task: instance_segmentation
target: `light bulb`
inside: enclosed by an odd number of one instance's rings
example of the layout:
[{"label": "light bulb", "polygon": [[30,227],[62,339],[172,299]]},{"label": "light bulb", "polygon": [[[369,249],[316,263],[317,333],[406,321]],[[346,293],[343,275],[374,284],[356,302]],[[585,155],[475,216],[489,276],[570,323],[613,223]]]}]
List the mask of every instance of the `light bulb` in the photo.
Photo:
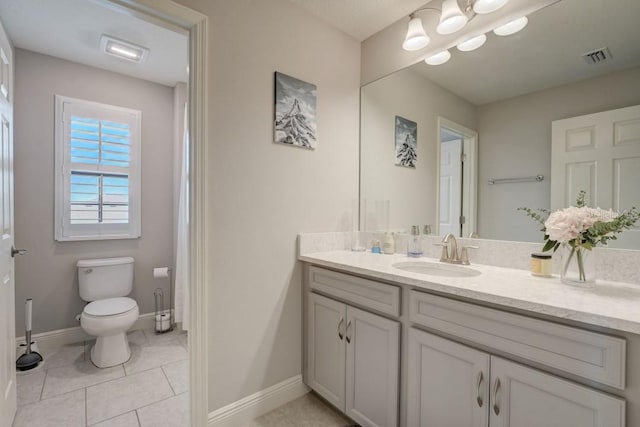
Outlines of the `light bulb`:
[{"label": "light bulb", "polygon": [[462,12],[456,0],[445,0],[442,5],[442,12],[439,24],[436,29],[439,34],[446,35],[454,33],[458,31],[464,27],[468,21],[468,17]]},{"label": "light bulb", "polygon": [[501,26],[494,29],[494,33],[499,36],[506,36],[514,34],[520,31],[525,28],[528,22],[528,17],[521,17]]},{"label": "light bulb", "polygon": [[446,50],[439,52],[425,59],[425,62],[430,65],[440,65],[445,63],[448,62],[451,57],[451,53],[447,50]]},{"label": "light bulb", "polygon": [[458,50],[465,52],[473,51],[479,48],[485,44],[487,37],[485,34],[482,34],[471,38],[457,45]]},{"label": "light bulb", "polygon": [[425,47],[429,44],[430,40],[425,31],[422,24],[422,20],[419,18],[414,16],[410,21],[408,27],[407,33],[404,41],[402,45],[403,49],[409,51],[413,51],[421,49]]},{"label": "light bulb", "polygon": [[495,11],[499,9],[505,5],[510,0],[476,0],[473,7],[474,11],[478,14],[487,14]]}]

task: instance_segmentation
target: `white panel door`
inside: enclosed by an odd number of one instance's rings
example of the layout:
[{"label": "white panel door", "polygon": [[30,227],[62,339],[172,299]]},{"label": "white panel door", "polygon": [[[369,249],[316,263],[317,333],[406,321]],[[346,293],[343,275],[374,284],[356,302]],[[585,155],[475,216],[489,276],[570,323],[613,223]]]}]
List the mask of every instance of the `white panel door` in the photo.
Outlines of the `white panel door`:
[{"label": "white panel door", "polygon": [[12,425],[17,405],[16,395],[15,348],[15,302],[14,279],[14,264],[12,256],[12,250],[14,239],[13,231],[14,227],[13,220],[13,142],[12,138],[13,112],[13,51],[5,32],[0,25],[0,157],[0,311],[0,427],[8,427]]},{"label": "white panel door", "polygon": [[488,354],[411,327],[409,331],[407,422],[408,426],[437,427],[487,427],[488,423],[490,359]]},{"label": "white panel door", "polygon": [[[576,196],[581,189],[587,192],[586,200],[589,206],[607,209],[611,208],[620,212],[633,206],[640,207],[640,188],[637,184],[640,180],[640,105],[552,122],[551,210],[554,210],[575,204]],[[625,231],[614,245],[620,248],[640,249],[640,227],[632,231]]]},{"label": "white panel door", "polygon": [[344,335],[346,327],[346,305],[331,299],[312,293],[309,296],[308,323],[308,385],[329,402],[343,411],[345,410],[345,342]]},{"label": "white panel door", "polygon": [[461,236],[461,228],[460,219],[462,212],[462,164],[461,160],[462,152],[462,140],[453,140],[441,143],[440,160],[440,198],[439,235],[445,235],[449,232],[458,237]]},{"label": "white panel door", "polygon": [[490,427],[583,427],[587,426],[598,427],[625,427],[625,401],[578,384],[493,356],[491,356],[491,394]]},{"label": "white panel door", "polygon": [[346,414],[363,427],[393,427],[398,425],[399,340],[400,328],[399,322],[391,320],[347,305],[347,325],[345,339],[347,343],[346,368]]}]

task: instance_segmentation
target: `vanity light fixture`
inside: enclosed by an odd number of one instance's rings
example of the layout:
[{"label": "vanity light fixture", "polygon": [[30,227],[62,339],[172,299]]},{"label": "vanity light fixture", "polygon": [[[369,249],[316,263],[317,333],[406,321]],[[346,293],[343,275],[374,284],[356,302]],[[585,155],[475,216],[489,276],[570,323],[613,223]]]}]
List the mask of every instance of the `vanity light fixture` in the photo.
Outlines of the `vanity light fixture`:
[{"label": "vanity light fixture", "polygon": [[487,40],[487,36],[484,34],[472,37],[457,45],[457,49],[463,52],[469,52],[477,49],[484,45]]},{"label": "vanity light fixture", "polygon": [[429,10],[434,11],[440,14],[439,22],[435,30],[442,35],[447,35],[455,33],[464,28],[469,21],[474,18],[476,14],[485,14],[490,13],[504,6],[510,0],[443,0],[441,9],[430,7],[419,8],[409,15],[409,22],[407,32],[402,45],[403,49],[409,51],[414,51],[419,50],[427,46],[430,42],[430,38],[425,31],[422,20],[417,14],[420,12]]},{"label": "vanity light fixture", "polygon": [[494,29],[494,33],[499,36],[506,36],[514,34],[520,31],[525,28],[528,23],[528,19],[526,16],[514,20],[510,22],[500,26]]},{"label": "vanity light fixture", "polygon": [[509,0],[476,0],[473,6],[473,10],[478,14],[486,14],[491,13],[499,9],[508,3]]},{"label": "vanity light fixture", "polygon": [[462,11],[458,4],[458,0],[445,0],[442,4],[442,10],[439,24],[436,29],[439,34],[446,35],[455,33],[464,27],[467,23],[469,19]]},{"label": "vanity light fixture", "polygon": [[425,59],[425,62],[430,65],[440,65],[445,63],[449,61],[451,57],[451,53],[447,50],[446,50],[435,53],[435,54],[430,56]]},{"label": "vanity light fixture", "polygon": [[402,45],[403,49],[409,51],[414,51],[419,50],[425,47],[429,44],[430,40],[424,29],[421,18],[417,17],[414,12],[410,16],[410,20],[407,33],[404,41]]},{"label": "vanity light fixture", "polygon": [[145,59],[149,52],[149,49],[114,37],[104,34],[103,33],[101,40],[101,50],[105,53],[119,58],[138,63],[140,63]]}]

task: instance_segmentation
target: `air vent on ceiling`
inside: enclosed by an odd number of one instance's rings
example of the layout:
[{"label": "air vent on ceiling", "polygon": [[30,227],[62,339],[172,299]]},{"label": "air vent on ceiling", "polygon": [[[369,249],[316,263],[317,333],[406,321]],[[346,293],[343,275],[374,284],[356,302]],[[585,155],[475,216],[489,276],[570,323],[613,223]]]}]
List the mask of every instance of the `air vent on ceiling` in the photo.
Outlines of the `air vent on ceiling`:
[{"label": "air vent on ceiling", "polygon": [[587,64],[596,64],[601,63],[607,61],[612,58],[609,48],[605,47],[600,49],[599,49],[586,53],[582,55],[583,58]]}]

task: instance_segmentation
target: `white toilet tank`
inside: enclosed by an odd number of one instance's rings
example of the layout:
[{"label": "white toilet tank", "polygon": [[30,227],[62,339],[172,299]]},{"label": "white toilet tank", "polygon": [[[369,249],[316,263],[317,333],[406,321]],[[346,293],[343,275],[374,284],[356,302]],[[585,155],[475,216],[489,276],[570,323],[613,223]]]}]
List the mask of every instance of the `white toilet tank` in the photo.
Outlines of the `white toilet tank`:
[{"label": "white toilet tank", "polygon": [[79,286],[79,293],[82,300],[90,302],[102,299],[126,296],[131,293],[133,285],[134,259],[130,257],[121,257],[117,258],[111,258],[80,260],[77,262]]}]

